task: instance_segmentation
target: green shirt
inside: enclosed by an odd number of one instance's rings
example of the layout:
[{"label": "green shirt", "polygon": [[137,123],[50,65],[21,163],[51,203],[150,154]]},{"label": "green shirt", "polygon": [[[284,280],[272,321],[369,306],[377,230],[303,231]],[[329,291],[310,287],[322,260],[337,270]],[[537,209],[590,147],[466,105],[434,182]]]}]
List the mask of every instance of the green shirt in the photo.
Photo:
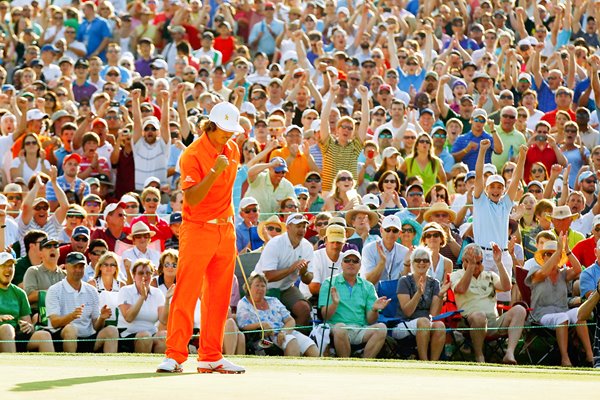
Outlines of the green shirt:
[{"label": "green shirt", "polygon": [[8,289],[0,289],[0,315],[12,315],[14,319],[0,322],[0,325],[7,324],[12,325],[17,332],[19,330],[19,326],[18,322],[20,318],[31,314],[31,308],[24,290],[13,284],[9,284]]},{"label": "green shirt", "polygon": [[31,261],[27,255],[18,259],[15,265],[15,273],[13,279],[11,283],[18,285],[23,282],[23,279],[26,272],[32,265]]},{"label": "green shirt", "polygon": [[441,119],[444,123],[445,125],[449,119],[455,118],[459,120],[463,123],[463,127],[462,134],[464,134],[470,131],[471,131],[471,121],[470,119],[466,119],[461,116],[458,114],[453,110],[449,108],[446,117]]},{"label": "green shirt", "polygon": [[[356,276],[356,283],[352,286],[348,284],[341,273],[333,276],[333,285],[337,290],[340,297],[340,301],[338,305],[335,314],[327,321],[333,324],[338,323],[363,327],[369,325],[366,318],[367,314],[372,308],[377,299],[375,288],[373,284],[360,276]],[[320,289],[319,298],[319,307],[324,307],[327,302],[328,293],[330,289],[330,279],[326,279],[323,283]],[[331,298],[329,298],[329,304],[331,304]]]},{"label": "green shirt", "polygon": [[322,211],[324,204],[325,203],[323,198],[322,197],[318,195],[316,200],[311,204],[309,211],[311,213],[319,213]]},{"label": "green shirt", "polygon": [[526,144],[526,139],[523,134],[515,129],[511,132],[506,132],[502,129],[501,125],[497,125],[496,128],[497,133],[503,145],[503,152],[500,154],[492,153],[492,162],[500,173],[505,163],[511,159],[511,158],[518,157],[520,146]]},{"label": "green shirt", "polygon": [[250,183],[248,189],[245,194],[245,197],[254,197],[257,201],[260,207],[260,221],[266,220],[275,213],[279,212],[278,203],[282,200],[288,197],[296,198],[293,186],[285,177],[280,182],[276,189],[271,182],[269,170],[265,170],[257,175],[254,181]]}]

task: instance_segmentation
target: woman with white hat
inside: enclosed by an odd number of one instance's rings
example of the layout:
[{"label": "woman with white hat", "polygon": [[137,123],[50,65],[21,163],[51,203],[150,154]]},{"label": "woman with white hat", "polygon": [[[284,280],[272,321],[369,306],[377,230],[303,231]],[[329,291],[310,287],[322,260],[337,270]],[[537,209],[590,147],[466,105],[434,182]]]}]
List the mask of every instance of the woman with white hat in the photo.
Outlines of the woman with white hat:
[{"label": "woman with white hat", "polygon": [[[578,259],[574,256],[569,247],[566,235],[560,234],[558,241],[547,241],[536,252],[534,257],[536,262],[530,269],[525,282],[532,290],[531,297],[532,319],[556,331],[556,336],[561,358],[561,366],[572,366],[568,353],[569,324],[577,324],[576,331],[586,354],[586,359],[589,363],[593,363],[593,355],[587,325],[578,319],[578,307],[569,309],[568,300],[568,283],[578,278],[581,272],[581,265]],[[570,268],[565,267],[568,260],[572,264]]]}]

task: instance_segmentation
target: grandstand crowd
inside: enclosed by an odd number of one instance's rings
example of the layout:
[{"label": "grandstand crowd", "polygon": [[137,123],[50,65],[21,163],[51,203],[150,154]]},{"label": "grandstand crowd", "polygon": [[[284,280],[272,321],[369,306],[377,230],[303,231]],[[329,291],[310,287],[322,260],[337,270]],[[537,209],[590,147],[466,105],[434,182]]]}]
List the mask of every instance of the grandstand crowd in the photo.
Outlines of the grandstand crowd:
[{"label": "grandstand crowd", "polygon": [[[236,109],[245,132],[231,137],[241,152],[232,203],[238,254],[236,271],[223,346],[223,354],[270,353],[296,356],[380,357],[407,354],[422,360],[465,358],[476,361],[527,362],[600,367],[600,182],[600,35],[600,3],[589,0],[272,0],[0,0],[0,249],[0,352],[31,351],[164,353],[170,302],[176,283],[180,229],[187,217],[179,166],[180,155],[203,134],[202,125],[216,104],[229,101]],[[196,307],[194,326],[200,329],[200,298]],[[532,357],[540,349],[551,357]],[[199,346],[192,336],[190,351]]]}]

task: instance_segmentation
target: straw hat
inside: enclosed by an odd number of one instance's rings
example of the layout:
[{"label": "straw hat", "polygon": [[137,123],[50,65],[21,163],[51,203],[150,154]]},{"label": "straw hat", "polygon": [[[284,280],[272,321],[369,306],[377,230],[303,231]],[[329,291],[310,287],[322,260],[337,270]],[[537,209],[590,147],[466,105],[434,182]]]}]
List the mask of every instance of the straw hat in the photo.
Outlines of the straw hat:
[{"label": "straw hat", "polygon": [[551,215],[546,215],[546,218],[550,221],[553,219],[563,219],[572,218],[572,220],[575,220],[579,218],[579,214],[572,214],[570,209],[567,205],[563,206],[555,207]]},{"label": "straw hat", "polygon": [[280,221],[279,217],[275,215],[274,215],[263,221],[259,223],[258,228],[257,226],[258,235],[263,242],[266,242],[263,232],[265,227],[268,225],[279,225],[282,231],[282,234],[286,232],[286,224]]},{"label": "straw hat", "polygon": [[372,228],[378,223],[379,217],[377,213],[373,211],[366,205],[357,205],[351,210],[346,213],[345,218],[347,225],[351,225],[354,217],[358,214],[367,214],[369,217],[370,228]]},{"label": "straw hat", "polygon": [[131,233],[126,237],[130,240],[133,240],[133,237],[137,235],[145,234],[149,234],[152,238],[156,233],[150,230],[150,228],[142,221],[138,221],[132,226],[131,231]]},{"label": "straw hat", "polygon": [[[554,254],[557,250],[557,241],[548,241],[543,244],[542,249],[536,251],[534,255],[535,261],[541,266],[546,262],[544,261],[543,254],[547,252],[551,252]],[[563,250],[563,253],[559,262],[557,266],[560,266],[567,264],[568,258]]]},{"label": "straw hat", "polygon": [[424,214],[424,220],[428,222],[430,222],[430,218],[432,214],[443,212],[448,214],[450,216],[450,220],[453,221],[456,219],[456,213],[451,209],[449,207],[445,202],[441,201],[439,201],[430,206],[430,207]]}]

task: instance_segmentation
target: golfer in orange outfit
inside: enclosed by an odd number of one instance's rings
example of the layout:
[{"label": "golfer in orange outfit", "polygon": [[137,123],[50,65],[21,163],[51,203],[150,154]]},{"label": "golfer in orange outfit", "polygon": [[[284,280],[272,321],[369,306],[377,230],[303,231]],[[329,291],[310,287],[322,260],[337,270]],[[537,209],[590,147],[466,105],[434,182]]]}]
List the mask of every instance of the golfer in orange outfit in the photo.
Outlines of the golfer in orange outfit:
[{"label": "golfer in orange outfit", "polygon": [[180,162],[182,188],[184,192],[183,221],[180,230],[179,260],[174,294],[171,301],[167,332],[167,343],[166,357],[156,372],[182,372],[181,364],[188,359],[188,343],[193,331],[194,309],[199,296],[201,296],[201,325],[198,358],[198,372],[243,373],[245,369],[223,358],[221,351],[233,280],[236,250],[232,190],[240,158],[239,148],[231,138],[234,133],[244,132],[239,123],[239,111],[230,103],[224,102],[213,107],[208,120],[202,124],[202,136],[191,144],[182,154]]}]

